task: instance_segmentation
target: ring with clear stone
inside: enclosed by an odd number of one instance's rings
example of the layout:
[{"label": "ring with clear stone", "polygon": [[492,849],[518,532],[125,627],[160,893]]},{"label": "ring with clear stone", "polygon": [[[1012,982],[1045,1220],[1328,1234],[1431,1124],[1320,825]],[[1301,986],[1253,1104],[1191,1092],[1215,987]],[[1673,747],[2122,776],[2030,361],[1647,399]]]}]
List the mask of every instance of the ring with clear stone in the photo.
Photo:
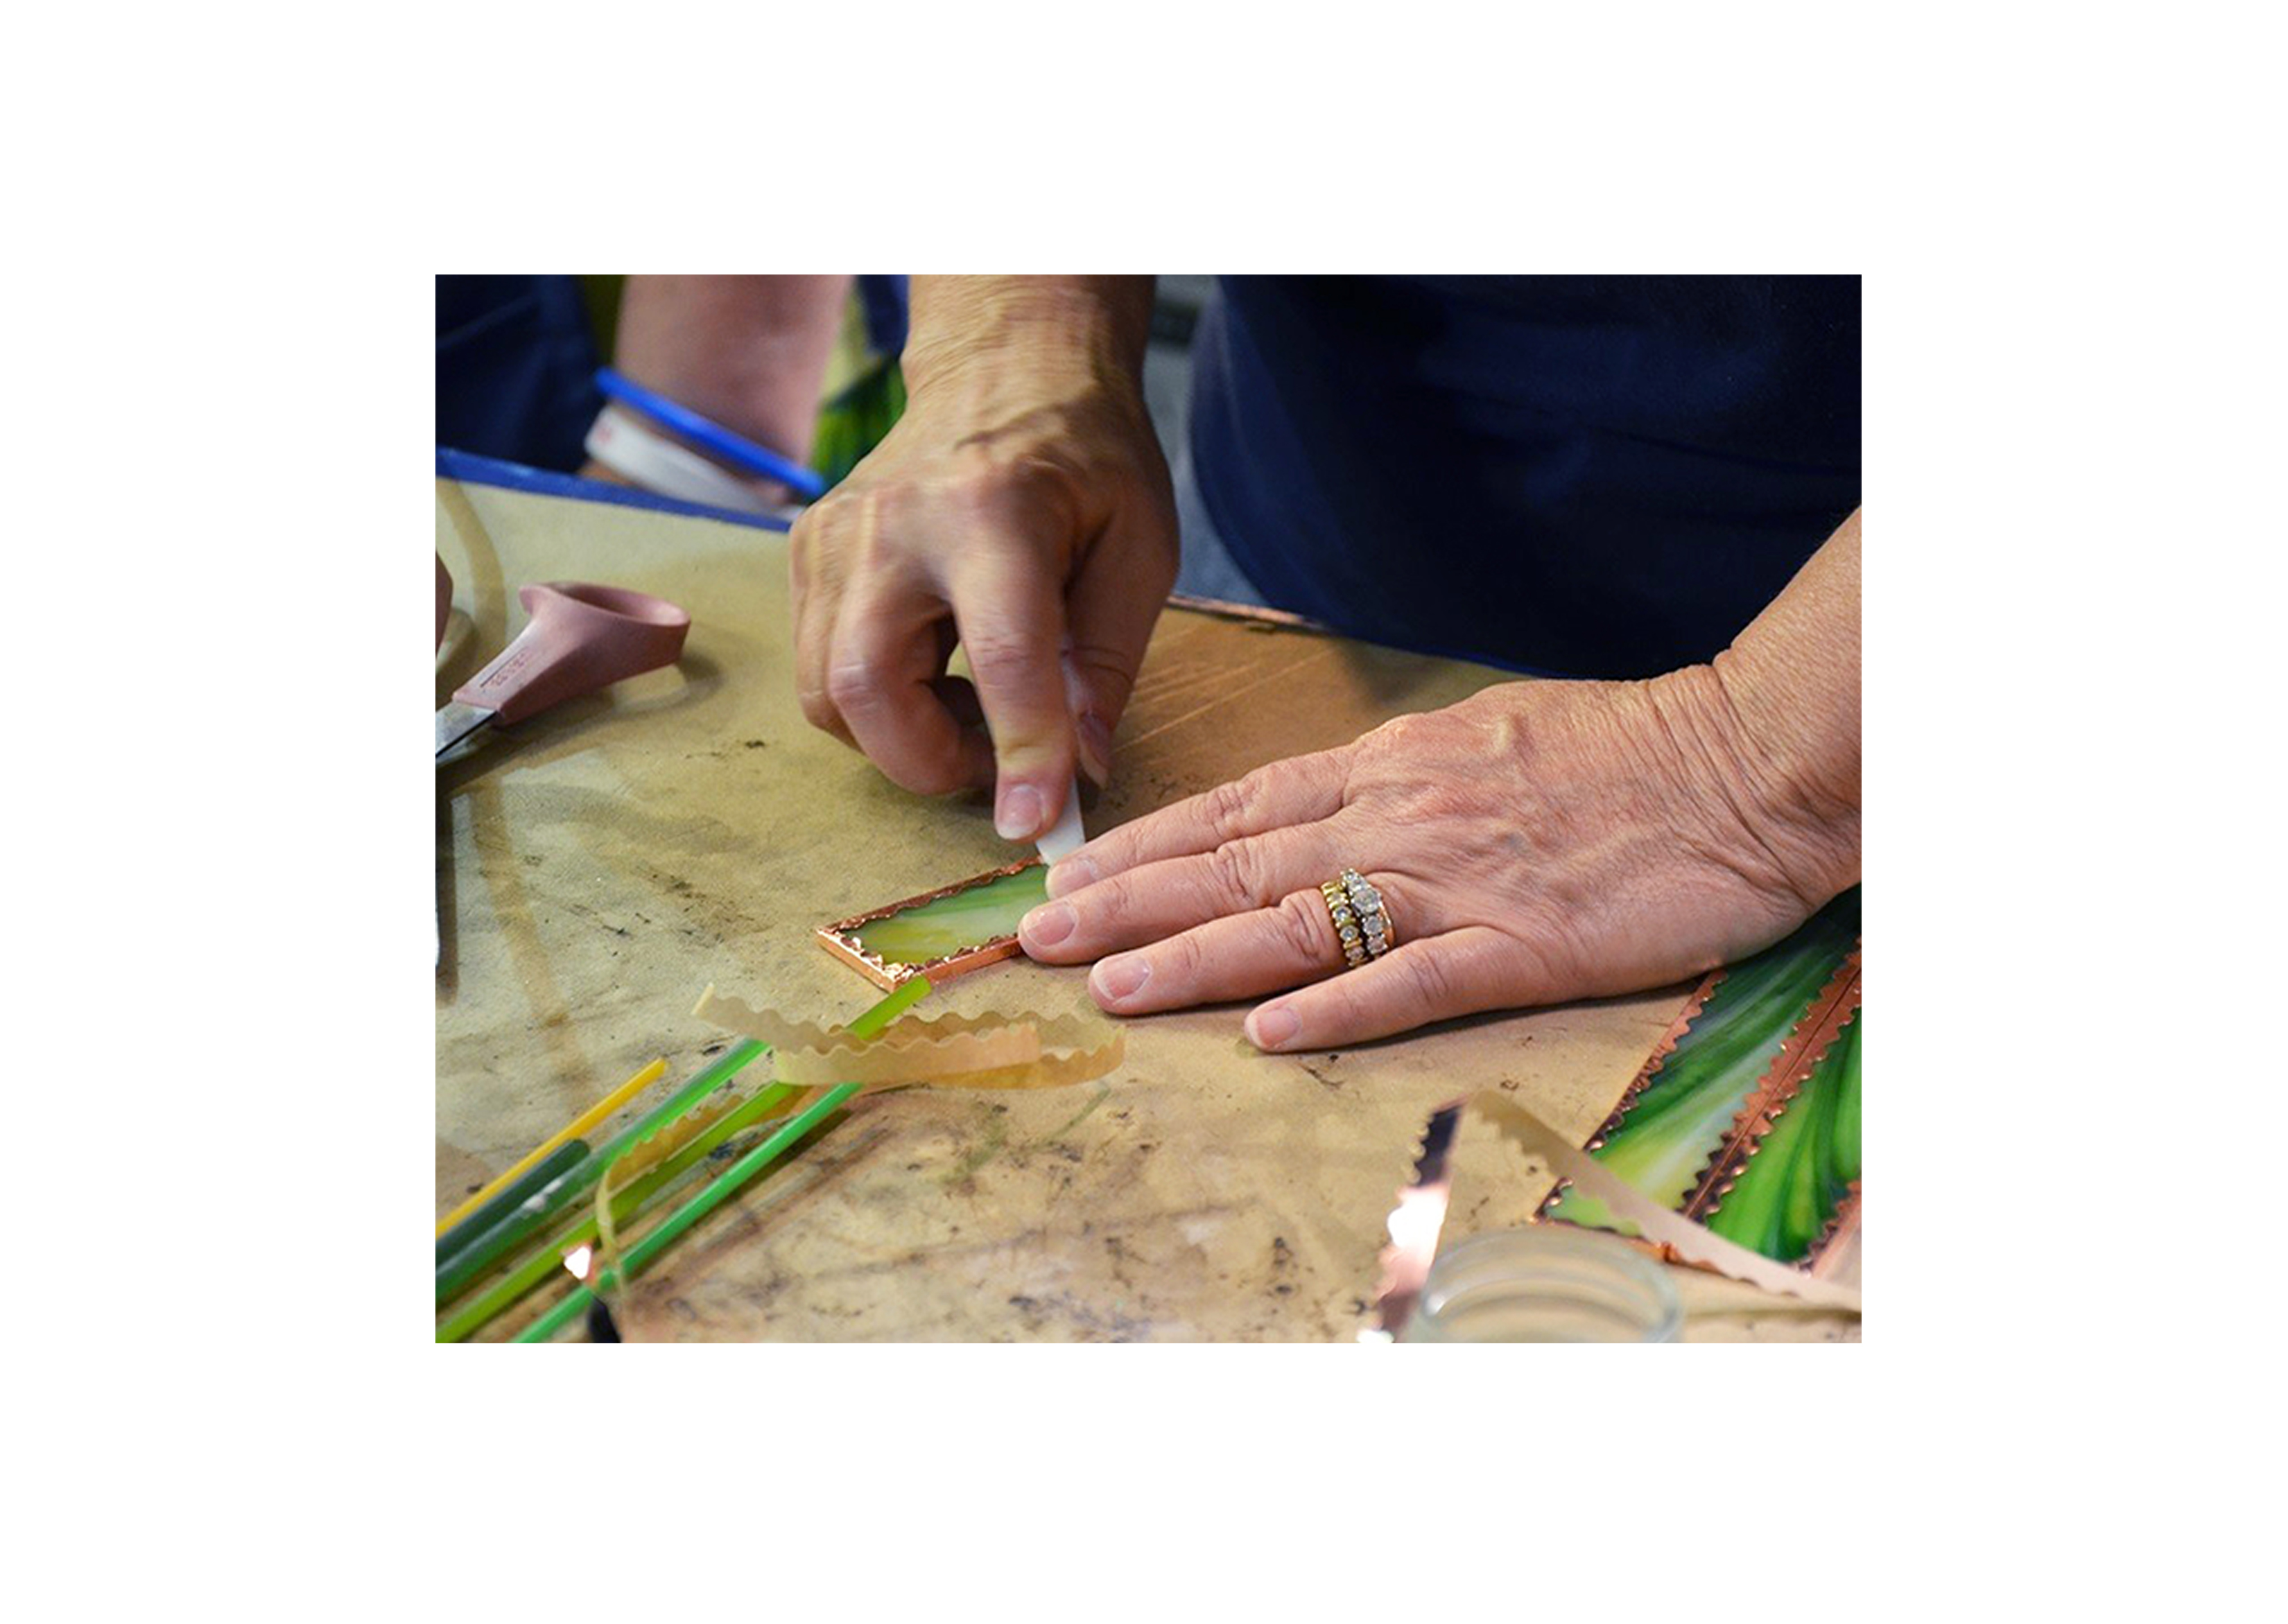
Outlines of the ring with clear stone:
[{"label": "ring with clear stone", "polygon": [[1369,962],[1370,955],[1366,946],[1362,923],[1350,899],[1348,891],[1339,880],[1323,883],[1320,889],[1348,968],[1356,968]]},{"label": "ring with clear stone", "polygon": [[1395,945],[1395,932],[1380,891],[1355,868],[1344,868],[1338,881],[1360,923],[1362,940],[1368,960],[1379,959]]},{"label": "ring with clear stone", "polygon": [[1346,868],[1334,879],[1322,884],[1320,889],[1348,968],[1357,968],[1385,955],[1395,942],[1385,902],[1378,890],[1354,868]]}]

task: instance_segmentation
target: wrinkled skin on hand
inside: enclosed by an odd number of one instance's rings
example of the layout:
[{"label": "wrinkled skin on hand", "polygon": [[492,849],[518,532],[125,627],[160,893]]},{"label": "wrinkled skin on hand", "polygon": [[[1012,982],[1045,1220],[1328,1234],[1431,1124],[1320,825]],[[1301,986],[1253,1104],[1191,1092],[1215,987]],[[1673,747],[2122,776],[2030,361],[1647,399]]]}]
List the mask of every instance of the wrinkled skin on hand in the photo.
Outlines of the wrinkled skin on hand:
[{"label": "wrinkled skin on hand", "polygon": [[[1101,785],[1108,780],[1111,739],[1177,566],[1176,527],[1167,468],[1132,381],[1084,358],[1049,352],[992,358],[933,371],[882,445],[793,527],[790,551],[799,700],[809,720],[864,751],[900,786],[925,795],[997,783],[996,826],[1006,839],[1029,840],[1055,822],[1077,769]],[[965,650],[975,682],[945,674],[957,639]]]},{"label": "wrinkled skin on hand", "polygon": [[[1265,1050],[1343,1046],[1471,1012],[1640,990],[1685,979],[1777,940],[1858,877],[1856,757],[1847,785],[1816,790],[1784,780],[1758,759],[1713,669],[1698,666],[1648,682],[1528,682],[1502,685],[1442,711],[1399,718],[1339,749],[1275,764],[1102,836],[1051,870],[1048,901],[1024,919],[1021,940],[1031,957],[1057,964],[1097,960],[1091,991],[1108,1011],[1133,1014],[1280,994],[1247,1017],[1247,1035]],[[1382,891],[1397,945],[1371,964],[1347,970],[1318,884],[1354,867]]]}]

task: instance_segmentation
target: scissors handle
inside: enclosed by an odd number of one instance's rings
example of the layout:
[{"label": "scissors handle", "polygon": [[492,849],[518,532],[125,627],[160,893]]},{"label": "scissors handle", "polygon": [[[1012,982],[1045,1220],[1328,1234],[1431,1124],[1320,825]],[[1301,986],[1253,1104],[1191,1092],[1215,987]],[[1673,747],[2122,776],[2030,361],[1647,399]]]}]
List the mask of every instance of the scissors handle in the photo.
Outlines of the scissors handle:
[{"label": "scissors handle", "polygon": [[502,654],[454,693],[457,701],[492,712],[502,724],[512,724],[561,701],[603,688],[624,678],[671,664],[680,656],[690,622],[685,611],[663,600],[624,589],[584,583],[527,584],[518,592],[529,622]]}]

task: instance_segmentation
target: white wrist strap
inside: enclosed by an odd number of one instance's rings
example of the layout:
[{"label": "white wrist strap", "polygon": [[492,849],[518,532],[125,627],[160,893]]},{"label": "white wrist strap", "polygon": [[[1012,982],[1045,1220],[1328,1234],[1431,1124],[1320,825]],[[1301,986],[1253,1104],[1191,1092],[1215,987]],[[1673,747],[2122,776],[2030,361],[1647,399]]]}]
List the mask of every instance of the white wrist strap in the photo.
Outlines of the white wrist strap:
[{"label": "white wrist strap", "polygon": [[590,429],[584,443],[587,453],[603,465],[655,495],[750,513],[787,516],[800,510],[774,507],[752,488],[714,463],[660,435],[615,404],[607,404]]}]

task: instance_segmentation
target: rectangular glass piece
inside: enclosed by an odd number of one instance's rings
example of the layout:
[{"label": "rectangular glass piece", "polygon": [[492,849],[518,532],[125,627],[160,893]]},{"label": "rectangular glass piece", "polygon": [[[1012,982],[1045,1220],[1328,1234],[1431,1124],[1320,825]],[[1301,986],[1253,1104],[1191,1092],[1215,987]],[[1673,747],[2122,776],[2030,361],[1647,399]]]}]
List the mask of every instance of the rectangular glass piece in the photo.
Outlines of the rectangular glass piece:
[{"label": "rectangular glass piece", "polygon": [[937,982],[1017,954],[1016,928],[1023,915],[1045,899],[1045,867],[1036,858],[918,897],[908,899],[819,929],[822,944],[881,986],[893,988],[918,972]]}]

